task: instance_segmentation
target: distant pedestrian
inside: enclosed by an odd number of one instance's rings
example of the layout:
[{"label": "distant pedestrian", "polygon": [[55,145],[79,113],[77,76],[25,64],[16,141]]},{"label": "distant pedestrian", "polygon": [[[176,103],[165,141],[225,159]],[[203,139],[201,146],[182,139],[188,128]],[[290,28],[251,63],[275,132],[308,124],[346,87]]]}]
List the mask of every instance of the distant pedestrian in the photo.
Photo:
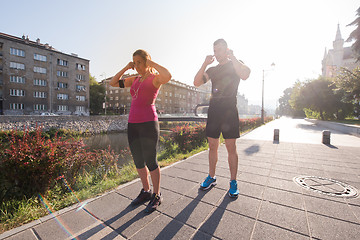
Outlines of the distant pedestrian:
[{"label": "distant pedestrian", "polygon": [[[236,98],[240,79],[246,80],[249,76],[250,70],[246,65],[235,57],[232,50],[228,49],[225,39],[218,39],[213,45],[214,55],[208,55],[194,79],[194,85],[197,87],[211,80],[212,86],[212,92],[208,112],[208,117],[206,127],[206,134],[208,138],[209,146],[209,173],[206,179],[201,183],[200,188],[206,190],[216,184],[215,170],[218,159],[218,154],[219,138],[221,133],[223,135],[228,154],[228,160],[230,171],[230,188],[228,193],[230,197],[237,197],[239,193],[236,180],[238,167],[238,157],[236,147],[236,139],[240,137],[239,128],[239,119],[237,107],[237,100]],[[214,62],[215,57],[219,64],[206,70],[207,66]]]},{"label": "distant pedestrian", "polygon": [[[132,201],[132,205],[138,205],[151,200],[145,210],[148,213],[153,212],[161,204],[162,198],[160,191],[160,180],[161,176],[156,156],[156,152],[159,136],[159,125],[155,105],[155,101],[161,86],[171,80],[171,74],[167,69],[152,61],[150,56],[145,50],[138,50],[133,53],[133,61],[129,62],[126,66],[115,75],[110,82],[110,86],[124,88],[129,86],[132,99],[128,122],[128,139],[131,152],[139,175],[143,186],[138,196]],[[139,75],[130,77],[123,79],[124,73],[131,69],[135,69]],[[148,176],[150,171],[153,188],[153,192],[151,191]]]}]

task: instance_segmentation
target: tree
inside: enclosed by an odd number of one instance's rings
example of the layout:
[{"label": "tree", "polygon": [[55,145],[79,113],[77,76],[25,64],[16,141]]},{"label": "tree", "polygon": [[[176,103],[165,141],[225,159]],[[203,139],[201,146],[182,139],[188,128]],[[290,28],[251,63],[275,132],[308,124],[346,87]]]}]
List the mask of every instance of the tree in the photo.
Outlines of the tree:
[{"label": "tree", "polygon": [[102,113],[105,94],[105,87],[99,84],[94,77],[90,75],[90,114],[93,115],[97,115],[101,113]]},{"label": "tree", "polygon": [[353,105],[355,109],[356,115],[356,117],[360,115],[360,104],[359,106],[360,100],[360,67],[358,67],[351,71],[349,69],[343,68],[340,71],[340,72],[334,80],[335,85],[336,84],[337,88],[342,90],[344,93],[344,97],[343,102],[349,103]]},{"label": "tree", "polygon": [[357,14],[355,15],[359,16],[351,23],[346,26],[350,26],[353,25],[357,26],[355,30],[352,32],[351,33],[346,41],[351,42],[349,41],[355,40],[355,41],[352,46],[352,47],[355,52],[357,56],[357,61],[359,61],[360,59],[360,6],[357,10]]},{"label": "tree", "polygon": [[304,117],[305,115],[303,110],[301,109],[298,110],[292,107],[290,103],[291,101],[291,97],[293,93],[295,86],[294,87],[285,89],[283,93],[285,94],[283,96],[279,98],[279,106],[277,110],[277,114],[282,115],[294,117]]},{"label": "tree", "polygon": [[[334,92],[336,87],[331,81],[320,76],[317,80],[311,80],[302,85],[303,84],[298,83],[298,84],[293,92],[291,102],[292,106],[296,109],[306,109],[305,113],[309,118],[309,114],[318,113],[322,120],[334,118],[334,114],[339,119],[339,112],[343,111],[344,105],[341,101],[342,96],[342,92]],[[346,115],[344,112],[342,115]]]}]

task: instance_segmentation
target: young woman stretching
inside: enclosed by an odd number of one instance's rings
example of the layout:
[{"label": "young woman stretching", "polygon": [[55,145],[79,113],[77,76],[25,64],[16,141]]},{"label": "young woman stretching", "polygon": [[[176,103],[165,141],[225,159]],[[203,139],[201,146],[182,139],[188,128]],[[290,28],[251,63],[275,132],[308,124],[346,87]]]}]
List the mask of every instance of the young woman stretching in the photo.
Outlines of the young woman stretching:
[{"label": "young woman stretching", "polygon": [[[120,88],[129,87],[132,98],[128,122],[128,139],[131,152],[139,175],[143,186],[143,188],[138,196],[131,202],[134,206],[151,200],[145,210],[146,213],[152,213],[161,203],[162,199],[160,191],[160,169],[157,162],[156,152],[159,136],[159,128],[158,119],[155,106],[155,101],[161,85],[170,81],[171,75],[167,69],[152,61],[150,56],[145,50],[138,50],[133,53],[133,61],[129,63],[113,77],[110,83],[111,86]],[[123,79],[122,77],[128,69],[135,69],[139,75],[130,77]],[[150,171],[153,188],[153,192],[151,192],[148,175]]]}]

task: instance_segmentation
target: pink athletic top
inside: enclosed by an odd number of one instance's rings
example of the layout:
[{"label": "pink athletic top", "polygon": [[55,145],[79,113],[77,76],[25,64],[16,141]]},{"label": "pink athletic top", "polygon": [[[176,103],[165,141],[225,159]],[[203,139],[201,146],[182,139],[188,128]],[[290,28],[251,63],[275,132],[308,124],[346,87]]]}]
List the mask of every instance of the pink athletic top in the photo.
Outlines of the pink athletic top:
[{"label": "pink athletic top", "polygon": [[159,91],[160,90],[153,85],[153,80],[155,75],[151,74],[142,82],[140,82],[140,77],[137,77],[132,84],[130,91],[132,98],[128,123],[140,123],[152,121],[158,121],[158,117],[156,111],[155,105],[155,101]]}]

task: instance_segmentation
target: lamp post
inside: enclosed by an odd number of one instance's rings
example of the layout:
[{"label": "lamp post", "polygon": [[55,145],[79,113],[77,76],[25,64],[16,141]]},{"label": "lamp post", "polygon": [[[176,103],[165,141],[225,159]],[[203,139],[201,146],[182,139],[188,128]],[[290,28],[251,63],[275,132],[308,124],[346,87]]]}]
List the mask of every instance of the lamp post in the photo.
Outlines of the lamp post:
[{"label": "lamp post", "polygon": [[[263,69],[262,87],[262,101],[261,116],[261,122],[264,123],[265,112],[264,109],[264,83],[265,71],[269,71],[273,69],[267,70]],[[273,68],[275,67],[275,63],[272,63],[271,66]]]}]

